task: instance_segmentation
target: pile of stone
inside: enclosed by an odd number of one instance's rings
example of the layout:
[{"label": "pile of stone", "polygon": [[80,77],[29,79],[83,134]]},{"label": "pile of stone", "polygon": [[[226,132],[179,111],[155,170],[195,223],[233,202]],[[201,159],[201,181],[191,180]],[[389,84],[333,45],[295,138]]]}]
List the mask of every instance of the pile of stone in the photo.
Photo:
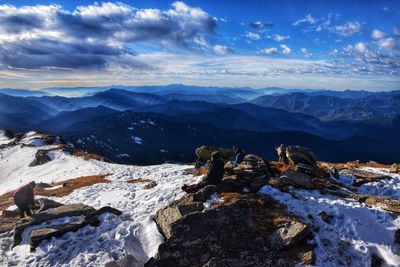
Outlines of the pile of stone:
[{"label": "pile of stone", "polygon": [[285,165],[288,165],[296,171],[301,172],[308,174],[312,176],[318,176],[318,166],[316,158],[313,152],[308,148],[300,146],[290,146],[286,147],[282,144],[276,149],[279,159],[279,161]]}]

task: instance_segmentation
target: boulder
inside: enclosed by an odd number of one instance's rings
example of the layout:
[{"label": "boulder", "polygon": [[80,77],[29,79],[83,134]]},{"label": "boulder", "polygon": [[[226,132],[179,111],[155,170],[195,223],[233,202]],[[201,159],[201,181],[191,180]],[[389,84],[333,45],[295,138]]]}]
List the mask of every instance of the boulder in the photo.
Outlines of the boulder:
[{"label": "boulder", "polygon": [[285,171],[280,178],[280,182],[285,185],[288,185],[293,186],[298,188],[309,189],[315,189],[316,187],[312,182],[312,177],[307,174],[299,172],[294,171],[290,169],[286,171]]},{"label": "boulder", "polygon": [[290,165],[295,166],[299,164],[303,164],[313,168],[317,168],[317,161],[315,156],[313,152],[308,148],[300,146],[288,146],[286,149],[286,157]]},{"label": "boulder", "polygon": [[152,181],[143,186],[143,189],[149,189],[153,188],[157,186],[157,183],[154,181]]},{"label": "boulder", "polygon": [[[301,262],[296,260],[301,255],[312,255],[314,246],[307,244],[310,231],[308,226],[303,223],[296,217],[283,212],[281,207],[274,200],[255,195],[247,198],[237,193],[239,198],[205,209],[192,212],[185,215],[176,220],[169,220],[170,213],[159,213],[156,222],[161,229],[167,227],[159,225],[160,220],[164,222],[170,221],[168,227],[168,236],[165,242],[159,246],[157,255],[148,261],[145,266],[290,266]],[[285,247],[286,251],[276,250],[273,246]],[[305,260],[301,263],[312,264],[312,259],[307,256],[310,260]],[[271,240],[271,236],[276,237]]]},{"label": "boulder", "polygon": [[286,147],[282,144],[275,149],[278,155],[279,162],[284,163],[282,164],[287,165],[289,163],[287,158],[286,155]]},{"label": "boulder", "polygon": [[199,202],[206,202],[209,198],[210,196],[216,192],[216,188],[218,188],[214,185],[209,185],[199,190],[193,194],[193,200]]},{"label": "boulder", "polygon": [[389,170],[390,173],[400,173],[400,164],[393,163],[395,164],[392,164]]},{"label": "boulder", "polygon": [[175,203],[168,206],[159,210],[155,215],[154,219],[160,231],[168,240],[172,235],[172,224],[176,222],[184,216],[191,213],[196,212],[202,211],[204,208],[203,204],[200,202],[187,203],[189,204],[181,203]]},{"label": "boulder", "polygon": [[196,167],[199,167],[211,159],[211,154],[214,152],[218,151],[220,156],[224,161],[228,161],[233,159],[234,155],[234,153],[232,149],[221,148],[212,146],[202,146],[196,149],[196,151],[197,160],[196,161]]},{"label": "boulder", "polygon": [[46,150],[38,150],[35,155],[35,159],[28,165],[31,167],[32,167],[44,164],[52,160],[51,159],[47,154],[49,152]]},{"label": "boulder", "polygon": [[244,186],[246,186],[246,184],[241,183],[238,179],[228,178],[229,177],[225,178],[217,185],[216,191],[219,193],[224,192],[241,192]]}]

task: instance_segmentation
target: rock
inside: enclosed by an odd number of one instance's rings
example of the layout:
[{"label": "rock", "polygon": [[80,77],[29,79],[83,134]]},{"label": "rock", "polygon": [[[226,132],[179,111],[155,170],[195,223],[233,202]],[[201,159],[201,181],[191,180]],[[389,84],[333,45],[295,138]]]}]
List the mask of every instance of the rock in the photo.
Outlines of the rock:
[{"label": "rock", "polygon": [[287,158],[286,155],[286,149],[284,145],[282,144],[275,149],[278,155],[279,162],[284,163],[282,164],[287,165],[289,163]]},{"label": "rock", "polygon": [[400,173],[400,164],[393,163],[395,164],[392,164],[389,170],[390,173]]},{"label": "rock", "polygon": [[385,261],[379,256],[375,253],[374,252],[371,256],[371,267],[379,267],[383,266],[383,265]]},{"label": "rock", "polygon": [[228,161],[234,158],[234,153],[232,149],[228,149],[211,146],[200,146],[202,147],[196,149],[197,160],[196,161],[196,165],[197,169],[199,167],[211,159],[211,154],[214,152],[218,151],[222,160],[227,161]]},{"label": "rock", "polygon": [[397,229],[395,233],[395,243],[400,244],[400,229]]},{"label": "rock", "polygon": [[143,186],[143,189],[149,189],[153,188],[157,186],[157,183],[154,181],[152,181]]},{"label": "rock", "polygon": [[348,168],[350,169],[345,169],[340,171],[340,174],[350,174],[354,176],[355,178],[353,184],[353,186],[360,186],[366,183],[378,181],[386,179],[392,179],[392,177],[387,175],[383,175],[378,173],[375,173],[368,171],[355,168]]},{"label": "rock", "polygon": [[39,188],[50,188],[51,187],[48,183],[40,182],[38,183],[36,183],[36,187]]},{"label": "rock", "polygon": [[341,178],[340,177],[339,170],[335,167],[334,166],[330,169],[329,173],[332,174],[330,175],[337,179]]},{"label": "rock", "polygon": [[19,214],[18,209],[16,210],[6,210],[0,211],[0,216],[7,218],[13,218],[19,216]]},{"label": "rock", "polygon": [[221,262],[220,264],[221,260],[219,258],[215,257],[214,257],[210,259],[207,263],[202,266],[203,267],[222,267]]},{"label": "rock", "polygon": [[254,165],[261,160],[260,157],[256,156],[258,155],[251,154],[246,155],[243,159],[243,161],[244,161],[248,163],[250,163],[250,165]]},{"label": "rock", "polygon": [[290,185],[296,187],[306,189],[314,189],[316,188],[314,184],[312,183],[312,179],[309,175],[299,172],[294,171],[289,169],[290,170],[285,171],[280,178],[280,182],[286,185]]},{"label": "rock", "polygon": [[330,224],[333,218],[333,215],[329,214],[324,211],[323,211],[319,213],[319,215],[323,221],[329,224]]},{"label": "rock", "polygon": [[39,213],[52,208],[56,208],[64,205],[64,204],[54,201],[50,199],[44,198],[39,198],[41,199],[37,199],[36,202],[37,206],[39,206],[39,209],[35,210],[35,213]]},{"label": "rock", "polygon": [[286,149],[286,157],[291,165],[292,163],[294,167],[296,165],[300,163],[311,166],[312,167],[316,167],[317,163],[316,158],[313,152],[308,148],[300,146],[288,146]]},{"label": "rock", "polygon": [[217,186],[216,190],[218,193],[225,192],[241,192],[243,189],[244,185],[237,179],[228,178],[224,178]]},{"label": "rock", "polygon": [[387,211],[400,214],[400,200],[382,197],[374,196],[368,196],[359,200],[362,202],[366,205],[372,207],[379,207]]},{"label": "rock", "polygon": [[[156,256],[148,261],[145,266],[271,266],[292,266],[300,262],[295,260],[313,251],[314,246],[307,244],[306,240],[309,232],[308,226],[304,224],[297,218],[282,211],[282,207],[271,198],[254,195],[246,197],[236,194],[241,198],[205,209],[192,212],[185,215],[176,220],[169,220],[171,214],[164,211],[180,205],[176,203],[163,209],[163,213],[157,212],[159,218],[155,220],[159,228],[169,228],[169,235],[164,243],[160,245]],[[271,245],[270,239],[271,235],[277,236],[276,243],[286,247],[287,251],[276,250]],[[159,225],[160,220],[165,222],[169,221],[169,225]]]},{"label": "rock", "polygon": [[32,214],[32,216],[25,218],[21,220],[15,225],[14,230],[14,242],[13,247],[19,245],[22,239],[21,235],[25,229],[31,226],[40,224],[44,222],[64,217],[77,216],[83,215],[85,216],[91,213],[96,211],[94,208],[83,204],[68,204],[70,205],[65,205],[58,207],[46,210],[43,212],[36,214]]},{"label": "rock", "polygon": [[204,208],[203,204],[199,202],[193,202],[195,203],[183,204],[176,203],[159,210],[156,214],[154,220],[157,224],[157,225],[161,232],[167,239],[171,237],[172,233],[172,229],[171,227],[173,223],[174,223],[186,215],[195,212],[202,211]]},{"label": "rock", "polygon": [[[33,230],[30,235],[30,248],[33,252],[39,244],[44,240],[49,239],[53,237],[57,237],[61,236],[67,232],[76,231],[83,227],[87,225],[98,226],[100,223],[98,216],[104,213],[110,213],[121,216],[122,212],[118,210],[108,206],[100,208],[99,210],[95,210],[94,208],[80,204],[72,204],[68,205],[65,205],[57,208],[53,208],[48,211],[53,216],[62,217],[78,216],[77,214],[73,215],[70,214],[79,212],[79,208],[82,208],[82,215],[85,217],[75,221],[64,224],[51,226]],[[33,221],[29,222],[29,226],[40,224],[40,220]],[[54,217],[51,217],[44,221],[54,220]],[[16,237],[14,233],[14,247],[15,245]]]},{"label": "rock", "polygon": [[47,154],[49,152],[46,150],[38,150],[35,155],[35,159],[28,165],[31,167],[32,167],[44,164],[52,160],[51,159]]},{"label": "rock", "polygon": [[12,131],[8,129],[4,129],[2,130],[4,135],[4,136],[10,139],[14,138],[14,134],[13,131]]},{"label": "rock", "polygon": [[140,265],[140,264],[134,256],[130,255],[127,255],[122,258],[122,259],[118,261],[114,261],[106,263],[104,267],[140,267],[143,265]]},{"label": "rock", "polygon": [[216,188],[218,188],[214,185],[209,185],[199,190],[193,194],[193,200],[195,201],[202,202],[206,202],[212,194],[216,192]]},{"label": "rock", "polygon": [[57,225],[49,227],[33,230],[30,235],[30,251],[34,251],[39,244],[44,240],[49,239],[53,237],[59,237],[68,232],[74,232],[87,225],[97,226],[100,222],[96,217],[92,217],[88,219],[82,219],[76,222],[73,222],[66,224]]},{"label": "rock", "polygon": [[288,221],[287,223],[283,224],[283,226],[279,228],[270,235],[268,240],[273,248],[278,249],[276,250],[282,249],[286,249],[291,247],[311,234],[310,228],[306,224],[296,221]]}]

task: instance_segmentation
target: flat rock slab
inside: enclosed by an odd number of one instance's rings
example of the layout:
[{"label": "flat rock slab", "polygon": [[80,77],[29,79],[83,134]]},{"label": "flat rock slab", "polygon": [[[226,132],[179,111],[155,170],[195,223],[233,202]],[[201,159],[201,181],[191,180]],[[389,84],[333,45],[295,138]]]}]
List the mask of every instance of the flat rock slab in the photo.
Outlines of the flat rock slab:
[{"label": "flat rock slab", "polygon": [[74,232],[87,225],[97,226],[101,222],[95,217],[88,218],[82,219],[78,221],[65,224],[57,225],[49,227],[33,230],[30,235],[30,251],[34,251],[39,244],[43,241],[50,238],[55,237],[59,237],[68,232]]},{"label": "flat rock slab", "polygon": [[353,186],[357,186],[357,187],[367,183],[374,182],[386,179],[392,179],[392,177],[387,175],[384,175],[364,170],[353,168],[355,169],[348,169],[342,170],[341,169],[340,174],[349,174],[354,176],[355,178],[354,183],[353,181]]}]

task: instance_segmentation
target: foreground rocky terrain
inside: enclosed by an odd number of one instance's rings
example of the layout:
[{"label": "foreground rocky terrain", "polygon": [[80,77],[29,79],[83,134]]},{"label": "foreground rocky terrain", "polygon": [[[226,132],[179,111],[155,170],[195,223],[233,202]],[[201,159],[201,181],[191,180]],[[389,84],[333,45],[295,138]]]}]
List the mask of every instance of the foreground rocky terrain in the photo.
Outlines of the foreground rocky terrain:
[{"label": "foreground rocky terrain", "polygon": [[[306,148],[295,146],[280,146],[277,150],[277,162],[248,154],[240,165],[234,166],[227,161],[224,180],[217,186],[208,186],[193,194],[186,194],[179,188],[185,183],[197,183],[207,171],[207,163],[195,169],[193,165],[167,164],[140,167],[114,164],[99,156],[69,148],[61,138],[35,132],[16,135],[10,132],[0,131],[0,235],[0,266],[241,266],[292,266],[299,265],[332,266],[398,266],[400,261],[400,178],[398,165],[383,165],[375,162],[363,163],[358,162],[336,163],[319,162],[313,152]],[[41,209],[30,218],[20,221],[10,198],[13,189],[33,179],[39,184],[34,193],[41,204]],[[200,151],[196,154],[209,155],[209,151]]]}]

